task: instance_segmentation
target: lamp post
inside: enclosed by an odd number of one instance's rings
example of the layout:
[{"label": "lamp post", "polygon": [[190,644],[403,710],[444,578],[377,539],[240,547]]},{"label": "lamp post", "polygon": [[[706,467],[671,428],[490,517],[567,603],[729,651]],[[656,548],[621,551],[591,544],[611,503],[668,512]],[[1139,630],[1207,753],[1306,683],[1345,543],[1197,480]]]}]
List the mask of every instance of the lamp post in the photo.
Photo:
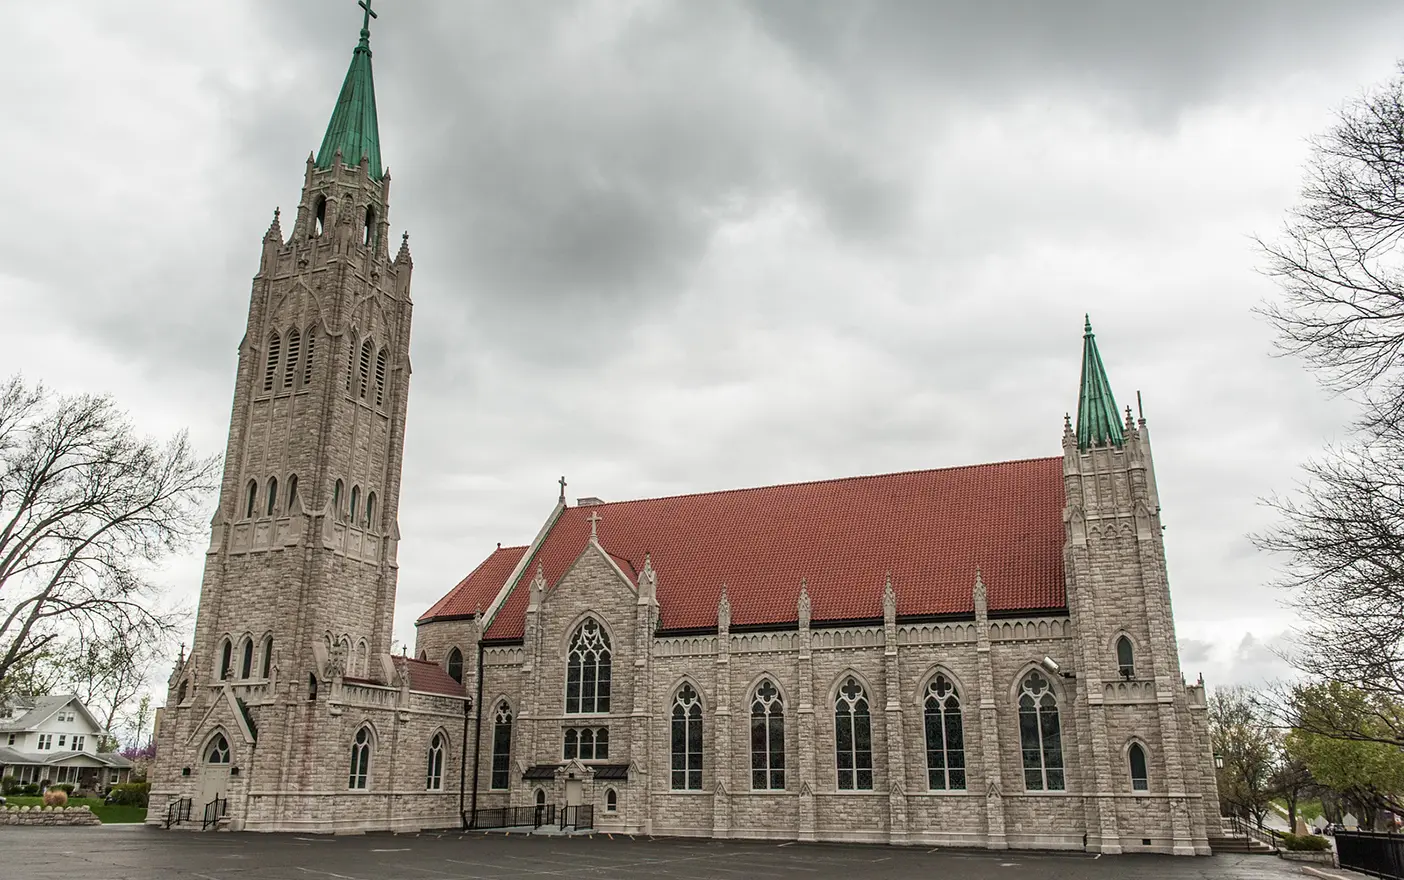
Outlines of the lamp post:
[{"label": "lamp post", "polygon": [[1221,753],[1215,753],[1213,756],[1214,768],[1221,771],[1224,767],[1224,759]]}]

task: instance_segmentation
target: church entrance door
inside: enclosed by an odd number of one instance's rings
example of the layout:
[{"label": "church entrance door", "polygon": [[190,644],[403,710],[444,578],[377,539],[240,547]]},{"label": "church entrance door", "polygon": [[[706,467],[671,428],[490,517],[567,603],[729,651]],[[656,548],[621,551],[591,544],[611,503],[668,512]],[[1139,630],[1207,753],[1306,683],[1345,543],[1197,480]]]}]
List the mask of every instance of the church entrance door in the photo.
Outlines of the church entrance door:
[{"label": "church entrance door", "polygon": [[582,801],[582,781],[575,779],[568,779],[566,782],[566,805],[569,807],[579,806]]},{"label": "church entrance door", "polygon": [[202,808],[214,800],[226,797],[230,773],[230,753],[227,740],[222,733],[217,733],[211,740],[204,755],[205,761],[201,769],[199,797],[196,803],[197,808]]}]

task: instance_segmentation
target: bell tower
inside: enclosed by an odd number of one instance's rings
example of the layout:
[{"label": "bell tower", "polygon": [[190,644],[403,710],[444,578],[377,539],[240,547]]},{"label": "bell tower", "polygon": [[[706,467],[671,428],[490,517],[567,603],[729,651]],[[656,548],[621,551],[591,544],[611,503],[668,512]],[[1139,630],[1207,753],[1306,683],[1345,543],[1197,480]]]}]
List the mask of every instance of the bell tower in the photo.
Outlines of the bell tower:
[{"label": "bell tower", "polygon": [[320,147],[307,161],[292,231],[285,235],[278,210],[264,235],[238,358],[224,473],[207,551],[194,642],[172,676],[162,726],[157,786],[202,764],[201,746],[210,736],[227,735],[237,765],[256,744],[261,756],[272,746],[283,753],[278,761],[260,762],[259,785],[287,786],[301,773],[295,746],[299,714],[324,684],[342,676],[385,682],[392,678],[389,655],[397,577],[397,521],[408,388],[412,263],[406,233],[393,256],[388,248],[390,175],[382,165],[370,48],[371,4],[363,0],[363,27]]}]

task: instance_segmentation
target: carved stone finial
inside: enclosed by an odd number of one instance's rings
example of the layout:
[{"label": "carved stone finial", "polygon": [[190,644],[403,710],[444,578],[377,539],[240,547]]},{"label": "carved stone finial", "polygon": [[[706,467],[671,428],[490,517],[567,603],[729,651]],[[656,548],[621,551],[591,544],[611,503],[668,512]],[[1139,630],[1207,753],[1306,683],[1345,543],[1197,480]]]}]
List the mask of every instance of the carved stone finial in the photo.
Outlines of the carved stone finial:
[{"label": "carved stone finial", "polygon": [[1072,433],[1073,430],[1072,426],[1070,413],[1065,413],[1065,422],[1064,429],[1065,433]]},{"label": "carved stone finial", "polygon": [[797,604],[797,615],[799,627],[808,629],[811,619],[811,601],[809,593],[807,589],[807,579],[802,579]]},{"label": "carved stone finial", "polygon": [[656,573],[651,562],[651,553],[646,550],[644,565],[642,570],[639,574],[638,583],[641,593],[645,591],[652,591],[656,589]]},{"label": "carved stone finial", "polygon": [[1127,405],[1125,409],[1126,416],[1125,417],[1125,429],[1128,433],[1134,430],[1135,423],[1133,418],[1131,406]]},{"label": "carved stone finial", "polygon": [[890,570],[886,577],[886,581],[883,594],[883,601],[884,617],[885,621],[894,621],[896,616],[896,597],[891,575]]},{"label": "carved stone finial", "polygon": [[987,612],[987,591],[983,579],[981,570],[977,565],[975,581],[973,592],[973,602],[977,616],[984,616]]},{"label": "carved stone finial", "polygon": [[731,619],[731,607],[728,596],[726,584],[722,584],[717,611],[717,624],[719,630],[729,630]]},{"label": "carved stone finial", "polygon": [[413,263],[408,243],[409,234],[406,230],[402,235],[402,241],[395,260],[396,265],[403,265],[412,267]]}]

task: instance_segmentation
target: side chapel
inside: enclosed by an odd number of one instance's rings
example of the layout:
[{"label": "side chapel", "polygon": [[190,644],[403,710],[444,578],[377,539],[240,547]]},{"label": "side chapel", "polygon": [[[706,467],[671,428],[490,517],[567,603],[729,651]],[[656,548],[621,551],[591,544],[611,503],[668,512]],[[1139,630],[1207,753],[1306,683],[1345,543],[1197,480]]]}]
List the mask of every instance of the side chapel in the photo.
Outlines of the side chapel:
[{"label": "side chapel", "polygon": [[459,827],[484,811],[507,806],[592,806],[597,829],[647,834],[1206,854],[1219,821],[1202,683],[1185,684],[1178,659],[1147,420],[1118,412],[1090,324],[1086,324],[1076,423],[1065,419],[1059,456],[1018,461],[612,503],[560,495],[530,544],[498,548],[418,620],[414,658],[391,654],[400,481],[409,378],[412,261],[406,235],[393,257],[388,249],[390,172],[381,163],[366,2],[362,31],[320,151],[309,157],[290,235],[276,214],[264,240],[239,359],[223,483],[211,533],[194,642],[173,670],[160,726],[149,823],[208,820],[231,829],[341,832]]}]

